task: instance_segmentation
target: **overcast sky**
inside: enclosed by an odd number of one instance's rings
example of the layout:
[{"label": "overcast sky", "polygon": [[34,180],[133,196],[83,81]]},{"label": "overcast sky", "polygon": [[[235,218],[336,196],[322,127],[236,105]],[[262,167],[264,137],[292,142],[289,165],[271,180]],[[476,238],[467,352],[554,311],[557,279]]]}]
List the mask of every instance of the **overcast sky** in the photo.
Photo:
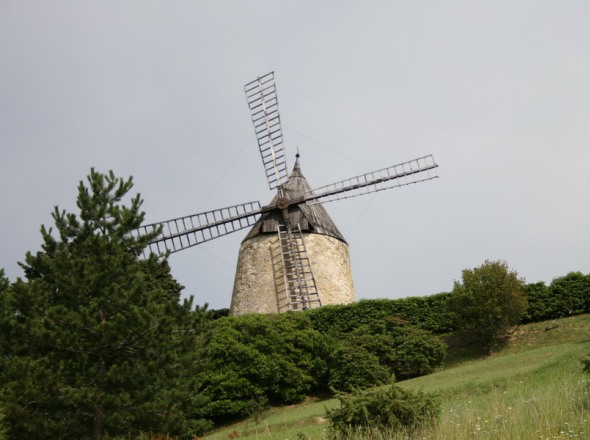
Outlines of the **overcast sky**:
[{"label": "overcast sky", "polygon": [[[302,171],[313,188],[432,153],[439,165],[440,179],[324,205],[349,243],[357,299],[421,296],[450,290],[463,269],[481,265],[487,259],[504,260],[528,282],[547,281],[572,271],[590,272],[590,147],[590,2],[584,1],[237,1],[42,1],[0,0],[0,264],[12,281],[23,274],[16,262],[41,248],[40,224],[50,225],[54,205],[75,212],[76,186],[94,168],[123,177],[133,176],[149,223],[254,200],[271,201],[242,86],[260,75],[275,71],[289,167],[300,149]],[[173,274],[199,302],[214,308],[229,307],[239,246],[245,230],[170,256]]]}]

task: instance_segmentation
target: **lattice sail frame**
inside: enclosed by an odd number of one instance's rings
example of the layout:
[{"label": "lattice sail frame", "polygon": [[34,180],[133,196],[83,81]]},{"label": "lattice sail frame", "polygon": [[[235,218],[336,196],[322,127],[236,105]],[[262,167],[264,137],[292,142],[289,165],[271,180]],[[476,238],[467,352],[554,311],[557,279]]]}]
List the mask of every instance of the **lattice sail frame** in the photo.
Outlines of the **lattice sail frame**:
[{"label": "lattice sail frame", "polygon": [[312,190],[306,193],[303,198],[308,205],[323,203],[354,197],[370,193],[403,186],[437,178],[436,168],[438,167],[432,155],[428,155],[413,160],[344,180]]},{"label": "lattice sail frame", "polygon": [[280,117],[278,109],[278,100],[276,87],[274,79],[274,71],[260,77],[244,86],[247,102],[249,107],[260,152],[268,183],[271,190],[281,186],[288,179],[288,174]]},{"label": "lattice sail frame", "polygon": [[151,252],[161,255],[168,253],[173,253],[214,239],[251,226],[257,221],[260,216],[261,209],[259,201],[254,201],[174,219],[142,226],[135,231],[135,236],[144,236],[152,233],[162,226],[162,233],[149,243],[148,247]]},{"label": "lattice sail frame", "polygon": [[[162,234],[148,244],[150,251],[161,255],[176,252],[214,239],[251,226],[258,220],[263,212],[279,208],[274,205],[261,206],[258,200],[228,207],[143,226],[136,230],[134,235],[143,236],[152,233],[162,226]],[[323,203],[357,196],[416,183],[437,178],[436,169],[438,167],[432,155],[430,155],[327,185],[308,192],[302,197],[296,200],[288,200],[289,205],[302,203],[311,204]]]}]

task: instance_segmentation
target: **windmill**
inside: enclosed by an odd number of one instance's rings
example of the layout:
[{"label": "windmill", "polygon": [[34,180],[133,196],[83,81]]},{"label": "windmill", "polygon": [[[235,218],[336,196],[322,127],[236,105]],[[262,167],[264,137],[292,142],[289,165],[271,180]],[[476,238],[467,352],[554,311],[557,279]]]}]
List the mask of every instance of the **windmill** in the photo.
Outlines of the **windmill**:
[{"label": "windmill", "polygon": [[298,153],[292,173],[288,173],[274,74],[270,72],[245,85],[245,92],[269,189],[277,192],[271,202],[263,207],[258,200],[142,226],[137,231],[138,236],[150,233],[162,226],[162,233],[149,243],[149,250],[157,254],[174,253],[246,228],[251,228],[241,245],[232,297],[231,314],[254,313],[268,313],[313,308],[328,304],[348,303],[354,301],[354,294],[347,243],[321,204],[328,202],[407,185],[437,178],[436,170],[438,166],[430,155],[354,177],[312,190],[302,173]]}]

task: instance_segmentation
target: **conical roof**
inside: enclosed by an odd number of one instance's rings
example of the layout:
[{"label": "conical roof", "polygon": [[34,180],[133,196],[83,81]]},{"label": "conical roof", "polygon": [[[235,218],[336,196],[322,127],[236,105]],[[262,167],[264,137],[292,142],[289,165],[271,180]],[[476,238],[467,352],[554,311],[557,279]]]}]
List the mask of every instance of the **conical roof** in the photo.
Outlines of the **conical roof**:
[{"label": "conical roof", "polygon": [[[308,205],[304,203],[289,205],[288,210],[289,222],[293,228],[300,226],[302,232],[313,233],[330,236],[346,243],[346,241],[323,206],[319,204]],[[296,199],[304,195],[307,191],[311,191],[311,187],[301,172],[299,161],[299,154],[297,154],[297,158],[292,172],[287,181],[283,186],[283,197],[289,200]],[[263,234],[276,234],[278,224],[284,224],[282,211],[278,208],[262,214],[260,219],[256,222],[243,241],[245,241]],[[272,200],[270,204],[272,205],[276,204],[280,196],[278,193]]]}]

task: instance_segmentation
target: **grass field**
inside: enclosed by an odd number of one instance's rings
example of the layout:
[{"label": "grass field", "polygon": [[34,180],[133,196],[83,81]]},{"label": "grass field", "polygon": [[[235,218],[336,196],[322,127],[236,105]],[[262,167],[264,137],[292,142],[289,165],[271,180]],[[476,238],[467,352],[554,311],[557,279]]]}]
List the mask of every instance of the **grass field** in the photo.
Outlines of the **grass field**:
[{"label": "grass field", "polygon": [[[590,314],[575,317],[521,326],[514,331],[507,346],[488,357],[465,360],[462,356],[451,356],[442,370],[430,375],[398,383],[402,387],[439,393],[442,404],[442,412],[438,425],[412,433],[373,432],[359,437],[359,439],[430,439],[434,440],[457,439],[521,440],[536,439],[590,439],[590,377],[582,372],[580,358],[590,352]],[[258,423],[248,420],[220,429],[204,438],[211,440],[236,438],[245,439],[307,440],[328,438],[329,425],[325,418],[326,408],[338,407],[337,399],[309,401],[299,405],[269,409]]]}]

